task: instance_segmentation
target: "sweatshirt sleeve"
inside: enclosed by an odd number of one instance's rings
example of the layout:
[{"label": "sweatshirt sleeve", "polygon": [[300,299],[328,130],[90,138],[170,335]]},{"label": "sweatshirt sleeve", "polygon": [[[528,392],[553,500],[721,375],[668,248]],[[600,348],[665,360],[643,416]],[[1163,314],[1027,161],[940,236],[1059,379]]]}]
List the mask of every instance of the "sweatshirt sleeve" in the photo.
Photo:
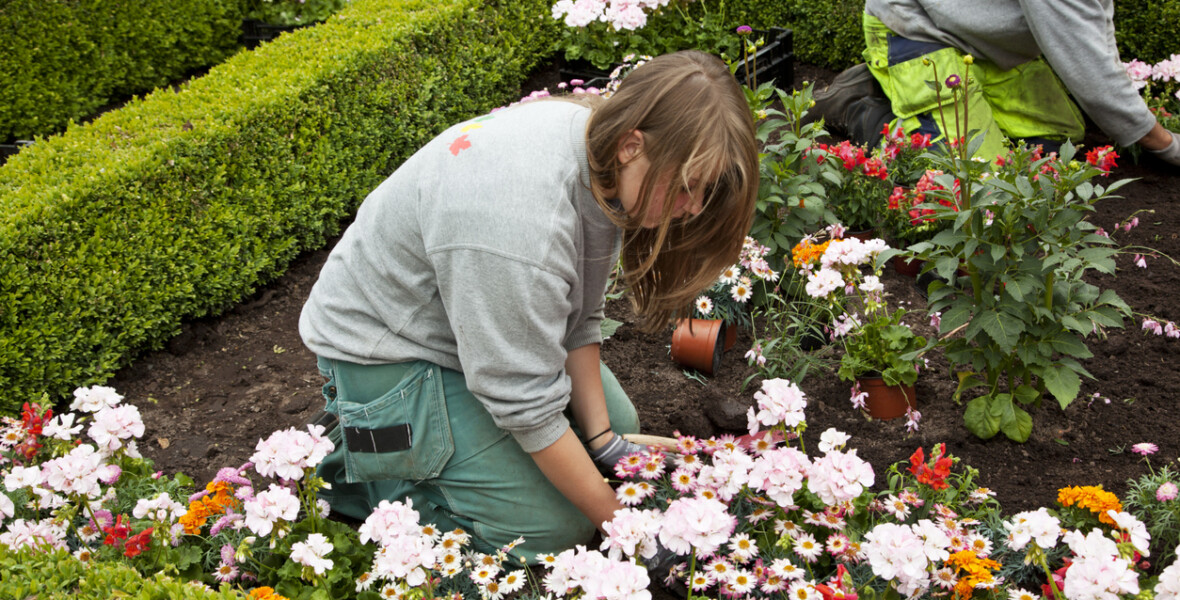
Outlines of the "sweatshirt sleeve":
[{"label": "sweatshirt sleeve", "polygon": [[1115,43],[1111,0],[1020,0],[1029,27],[1044,57],[1073,95],[1081,107],[1105,133],[1121,145],[1131,145],[1148,133],[1155,124],[1155,120],[1122,66]]},{"label": "sweatshirt sleeve", "polygon": [[568,403],[571,386],[563,367],[567,354],[562,344],[572,307],[567,299],[570,290],[569,273],[561,273],[539,261],[533,262],[499,253],[492,249],[468,246],[451,246],[431,254],[441,298],[456,339],[459,358],[470,390],[489,412],[497,425],[510,432],[526,452],[536,452],[554,443],[570,425],[563,412]]}]

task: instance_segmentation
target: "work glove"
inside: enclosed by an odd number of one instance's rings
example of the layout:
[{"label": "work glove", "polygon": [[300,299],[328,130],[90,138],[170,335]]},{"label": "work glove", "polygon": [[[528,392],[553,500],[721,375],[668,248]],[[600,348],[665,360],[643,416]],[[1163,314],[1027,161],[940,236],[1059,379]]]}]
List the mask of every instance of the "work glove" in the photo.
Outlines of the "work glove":
[{"label": "work glove", "polygon": [[588,450],[589,455],[598,467],[600,472],[607,475],[612,474],[615,466],[621,458],[634,453],[645,452],[645,448],[625,440],[621,435],[612,432],[612,437],[606,444],[595,450]]},{"label": "work glove", "polygon": [[[651,581],[659,584],[667,590],[677,596],[682,598],[687,596],[687,587],[685,583],[686,572],[684,566],[686,558],[673,552],[657,542],[657,552],[650,558],[641,558]],[[675,568],[676,573],[672,573]]]},{"label": "work glove", "polygon": [[1180,135],[1175,132],[1169,132],[1172,137],[1171,145],[1159,150],[1147,150],[1151,153],[1162,160],[1174,166],[1180,166]]}]

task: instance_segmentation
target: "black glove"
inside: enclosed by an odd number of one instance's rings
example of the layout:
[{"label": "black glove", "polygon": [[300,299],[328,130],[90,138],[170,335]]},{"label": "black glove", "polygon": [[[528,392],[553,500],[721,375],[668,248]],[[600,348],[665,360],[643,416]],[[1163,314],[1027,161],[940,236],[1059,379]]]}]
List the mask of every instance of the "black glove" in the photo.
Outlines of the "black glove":
[{"label": "black glove", "polygon": [[651,581],[658,584],[675,595],[682,598],[687,597],[687,587],[685,580],[687,575],[685,565],[686,557],[678,555],[657,542],[657,552],[650,558],[640,558],[646,568]]},{"label": "black glove", "polygon": [[612,433],[612,437],[606,444],[595,450],[588,450],[589,455],[596,464],[601,472],[608,475],[614,473],[614,468],[620,459],[634,453],[645,452],[645,448],[625,440],[621,435]]},{"label": "black glove", "polygon": [[1147,150],[1162,160],[1175,166],[1180,166],[1180,135],[1175,132],[1169,132],[1172,137],[1171,145],[1159,150]]}]

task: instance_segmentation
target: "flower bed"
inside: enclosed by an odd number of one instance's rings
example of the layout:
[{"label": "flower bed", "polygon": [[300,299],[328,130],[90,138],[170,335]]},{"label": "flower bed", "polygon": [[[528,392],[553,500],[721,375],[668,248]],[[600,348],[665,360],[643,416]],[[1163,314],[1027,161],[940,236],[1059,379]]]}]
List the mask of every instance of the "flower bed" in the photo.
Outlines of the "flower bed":
[{"label": "flower bed", "polygon": [[[162,474],[139,454],[137,442],[146,431],[138,409],[109,387],[79,388],[67,414],[27,404],[20,420],[6,417],[0,437],[3,452],[0,547],[28,562],[75,560],[81,566],[58,576],[51,589],[78,590],[89,566],[124,563],[150,579],[163,573],[202,589],[214,587],[256,598],[504,597],[649,598],[652,574],[698,595],[852,600],[857,597],[996,597],[1083,600],[1132,595],[1151,589],[1159,600],[1180,599],[1180,563],[1174,564],[1180,511],[1173,474],[1166,468],[1140,480],[1134,508],[1125,508],[1116,495],[1092,486],[1060,489],[1056,507],[1005,515],[990,490],[977,484],[978,471],[950,455],[945,444],[918,450],[880,474],[851,448],[849,435],[829,427],[811,452],[800,434],[806,429],[807,394],[787,380],[764,380],[747,415],[748,435],[699,438],[680,434],[673,447],[629,455],[616,464],[617,494],[626,506],[604,528],[607,534],[597,549],[580,546],[555,555],[524,557],[514,554],[516,542],[489,556],[467,550],[471,535],[461,530],[442,532],[420,519],[410,502],[382,502],[357,530],[326,518],[330,508],[314,495],[325,483],[314,475],[315,466],[333,449],[321,426],[281,430],[259,440],[248,464],[224,468],[196,494],[187,476]],[[30,590],[47,584],[13,574],[0,582],[0,591]],[[545,570],[535,578],[519,564],[534,557]],[[1144,443],[1133,450],[1147,457],[1159,449]]]}]

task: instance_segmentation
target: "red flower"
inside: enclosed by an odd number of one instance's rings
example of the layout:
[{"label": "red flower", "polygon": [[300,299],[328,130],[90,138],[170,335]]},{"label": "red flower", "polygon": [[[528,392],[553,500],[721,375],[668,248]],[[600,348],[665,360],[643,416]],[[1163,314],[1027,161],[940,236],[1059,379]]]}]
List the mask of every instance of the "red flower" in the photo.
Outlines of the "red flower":
[{"label": "red flower", "polygon": [[130,533],[130,528],[125,519],[125,515],[118,515],[115,524],[103,528],[103,532],[107,534],[104,540],[104,545],[113,545],[126,539]]},{"label": "red flower", "polygon": [[844,590],[844,585],[847,574],[847,570],[843,564],[837,564],[837,573],[833,579],[825,584],[818,584],[814,585],[815,589],[819,592],[824,600],[857,600],[858,596],[855,589]]},{"label": "red flower", "polygon": [[905,190],[901,187],[895,187],[888,200],[888,208],[892,210],[900,210],[900,202],[905,199]]},{"label": "red flower", "polygon": [[1110,145],[1091,149],[1086,156],[1087,162],[1102,171],[1104,176],[1109,176],[1110,171],[1113,167],[1117,167],[1116,161],[1119,157]]},{"label": "red flower", "polygon": [[950,474],[950,470],[954,463],[953,458],[945,454],[945,442],[932,449],[932,464],[927,463],[922,448],[918,448],[910,458],[911,465],[908,470],[915,475],[919,483],[928,485],[935,490],[942,490],[948,487],[945,481]]},{"label": "red flower", "polygon": [[155,528],[149,527],[139,533],[127,539],[124,548],[124,555],[130,558],[138,555],[148,548],[151,540],[150,537]]}]

